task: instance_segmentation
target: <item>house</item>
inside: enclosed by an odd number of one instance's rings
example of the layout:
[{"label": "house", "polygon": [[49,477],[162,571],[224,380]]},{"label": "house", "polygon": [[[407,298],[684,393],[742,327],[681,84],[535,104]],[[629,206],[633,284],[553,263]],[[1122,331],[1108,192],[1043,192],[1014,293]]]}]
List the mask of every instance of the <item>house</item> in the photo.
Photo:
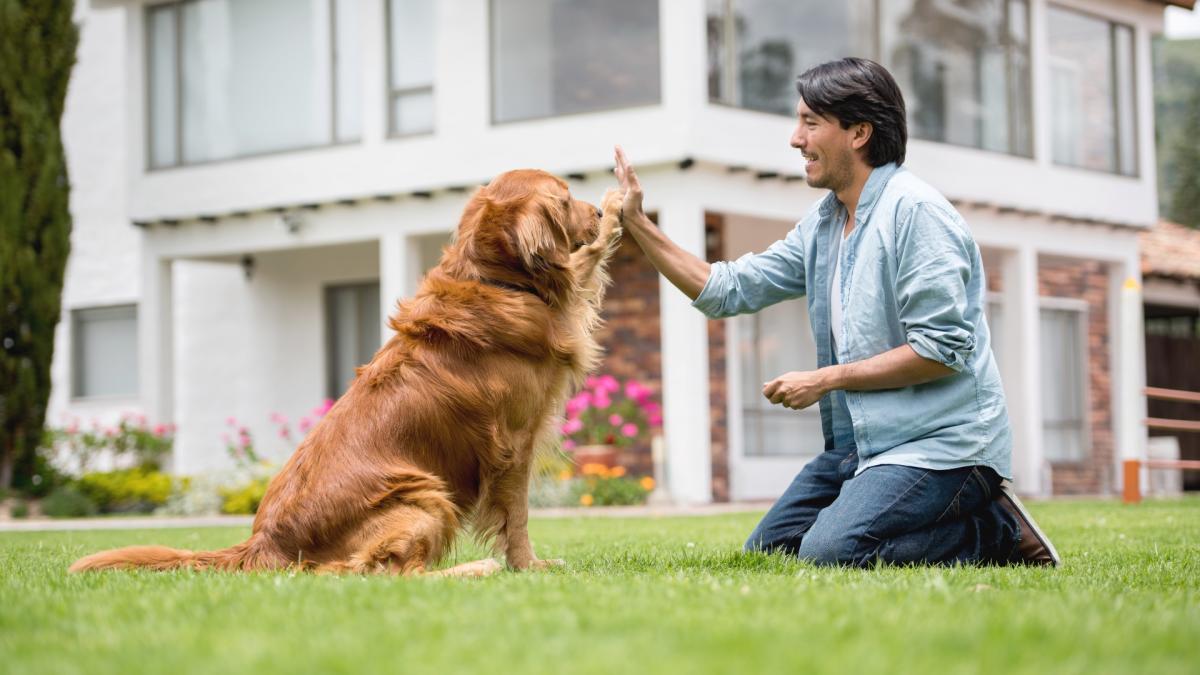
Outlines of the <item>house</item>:
[{"label": "house", "polygon": [[[471,190],[505,169],[532,165],[567,177],[576,195],[594,201],[611,185],[611,145],[621,142],[636,163],[658,223],[682,247],[713,260],[735,257],[781,238],[823,193],[804,185],[799,154],[788,146],[796,73],[845,54],[876,58],[895,73],[908,99],[911,141],[906,165],[954,200],[983,250],[992,296],[990,315],[1016,438],[1014,465],[1018,489],[1034,495],[1113,492],[1119,459],[1144,453],[1145,398],[1138,234],[1157,221],[1150,45],[1167,3],[1141,0],[887,0],[744,2],[740,0],[93,0],[79,3],[82,38],[64,121],[75,227],[57,346],[50,421],[105,419],[129,410],[179,425],[173,469],[192,473],[227,462],[219,439],[230,415],[248,424],[267,455],[289,450],[272,438],[271,413],[296,417],[341,390],[386,335],[385,316],[437,259]],[[803,301],[782,304],[752,316],[711,323],[650,268],[630,241],[619,252],[607,308],[608,372],[645,381],[662,397],[666,487],[676,500],[692,503],[774,497],[822,446],[817,412],[773,409],[757,393],[767,377],[816,363]],[[648,466],[647,449],[624,457],[636,469]]]},{"label": "house", "polygon": [[[1200,230],[1163,220],[1139,235],[1141,240],[1146,352],[1146,379],[1149,386],[1181,391],[1200,392]],[[1200,420],[1200,405],[1170,400],[1152,400],[1148,402],[1148,417],[1171,420]],[[1165,429],[1150,429],[1150,435],[1176,439],[1179,460],[1200,460],[1200,433]],[[1200,471],[1184,471],[1181,478],[1182,488],[1190,490],[1200,489]]]}]

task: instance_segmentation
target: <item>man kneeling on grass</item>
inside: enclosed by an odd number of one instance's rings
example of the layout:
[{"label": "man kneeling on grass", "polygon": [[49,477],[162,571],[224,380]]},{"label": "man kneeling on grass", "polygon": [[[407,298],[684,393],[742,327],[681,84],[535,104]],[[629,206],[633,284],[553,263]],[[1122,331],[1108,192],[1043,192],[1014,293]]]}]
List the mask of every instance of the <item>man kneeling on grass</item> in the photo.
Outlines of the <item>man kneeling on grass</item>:
[{"label": "man kneeling on grass", "polygon": [[712,318],[755,312],[780,301],[806,296],[818,353],[818,370],[785,373],[764,385],[763,395],[773,403],[798,411],[819,401],[826,450],[806,466],[745,542],[747,551],[784,551],[821,564],[867,566],[879,561],[894,563],[1060,563],[1056,551],[1009,488],[1012,440],[1006,405],[983,310],[986,290],[980,252],[961,216],[940,193],[903,168],[907,138],[904,100],[892,76],[880,65],[864,59],[846,59],[817,66],[798,76],[798,123],[790,144],[804,153],[807,184],[831,190],[786,237],[761,253],[711,265],[676,246],[644,216],[639,178],[619,147],[616,173],[626,193],[621,222],[659,271],[694,301],[692,305]]}]

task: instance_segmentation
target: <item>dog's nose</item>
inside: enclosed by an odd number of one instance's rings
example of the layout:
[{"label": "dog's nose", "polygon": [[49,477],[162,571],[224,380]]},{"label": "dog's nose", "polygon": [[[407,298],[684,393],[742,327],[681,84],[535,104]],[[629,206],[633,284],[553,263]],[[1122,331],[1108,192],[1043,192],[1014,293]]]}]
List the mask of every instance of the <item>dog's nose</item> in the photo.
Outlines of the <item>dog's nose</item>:
[{"label": "dog's nose", "polygon": [[598,218],[602,218],[603,214],[601,208],[597,207],[595,209],[596,214]]}]

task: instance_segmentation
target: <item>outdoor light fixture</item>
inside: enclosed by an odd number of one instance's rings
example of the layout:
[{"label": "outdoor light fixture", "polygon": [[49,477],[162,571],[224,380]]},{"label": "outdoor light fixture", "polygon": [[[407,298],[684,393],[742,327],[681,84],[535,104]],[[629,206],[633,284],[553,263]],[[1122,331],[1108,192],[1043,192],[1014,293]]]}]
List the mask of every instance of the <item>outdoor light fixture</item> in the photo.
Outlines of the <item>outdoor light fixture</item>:
[{"label": "outdoor light fixture", "polygon": [[256,262],[255,257],[249,254],[244,254],[240,261],[246,282],[252,279],[254,273]]},{"label": "outdoor light fixture", "polygon": [[297,234],[304,222],[301,214],[295,211],[285,211],[280,214],[280,223],[288,233],[293,235]]}]

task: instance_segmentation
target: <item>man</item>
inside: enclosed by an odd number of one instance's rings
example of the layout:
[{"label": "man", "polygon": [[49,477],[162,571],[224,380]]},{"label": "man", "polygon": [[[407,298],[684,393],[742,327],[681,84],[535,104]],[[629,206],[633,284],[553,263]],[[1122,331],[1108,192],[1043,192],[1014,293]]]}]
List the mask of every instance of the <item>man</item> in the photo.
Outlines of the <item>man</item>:
[{"label": "man", "polygon": [[644,216],[639,179],[619,146],[616,150],[617,176],[626,192],[621,221],[659,271],[694,301],[692,305],[714,319],[759,310],[777,302],[806,295],[818,353],[818,370],[787,372],[764,385],[762,394],[774,404],[799,410],[819,401],[826,450],[805,467],[745,542],[747,551],[785,551],[820,564],[866,566],[876,563],[1003,563],[1059,564],[1057,553],[1010,490],[1011,436],[1006,405],[983,311],[986,289],[980,253],[960,215],[943,196],[903,168],[907,138],[904,100],[895,81],[883,67],[869,60],[849,58],[814,67],[798,77],[797,126],[790,143],[804,154],[807,184],[831,190],[785,238],[764,252],[710,265],[676,246]]}]

